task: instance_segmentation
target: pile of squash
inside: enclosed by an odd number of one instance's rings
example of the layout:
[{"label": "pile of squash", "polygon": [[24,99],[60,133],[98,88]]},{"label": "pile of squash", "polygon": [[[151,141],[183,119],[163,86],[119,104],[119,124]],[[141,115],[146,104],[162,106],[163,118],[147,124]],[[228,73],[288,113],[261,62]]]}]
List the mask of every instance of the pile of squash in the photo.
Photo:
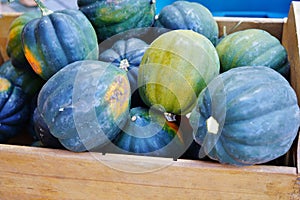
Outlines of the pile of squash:
[{"label": "pile of squash", "polygon": [[300,122],[300,112],[295,92],[289,83],[289,64],[286,50],[276,38],[264,30],[250,29],[235,32],[220,38],[217,23],[209,10],[199,3],[186,1],[176,1],[166,6],[156,15],[154,0],[77,0],[79,10],[70,10],[52,11],[46,8],[41,1],[36,0],[41,11],[24,13],[13,22],[8,35],[7,52],[10,59],[0,67],[0,141],[7,144],[11,138],[28,131],[37,145],[52,148],[63,148],[75,152],[92,151],[170,157],[175,159],[191,155],[196,159],[208,158],[223,163],[240,166],[266,163],[280,157],[289,151],[297,135]]}]

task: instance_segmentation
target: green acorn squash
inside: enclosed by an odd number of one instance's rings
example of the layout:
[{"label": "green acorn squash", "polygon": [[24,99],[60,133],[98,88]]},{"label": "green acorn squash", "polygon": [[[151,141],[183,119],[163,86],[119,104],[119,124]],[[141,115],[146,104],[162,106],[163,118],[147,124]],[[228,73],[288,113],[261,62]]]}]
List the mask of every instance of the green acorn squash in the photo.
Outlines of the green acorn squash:
[{"label": "green acorn squash", "polygon": [[109,0],[78,0],[77,3],[80,11],[82,11],[92,23],[97,34],[99,43],[112,36],[125,31],[137,28],[148,27],[152,26],[154,21],[155,11],[155,0],[119,0],[115,1]]},{"label": "green acorn squash", "polygon": [[283,75],[283,76],[288,77],[289,71],[289,64],[286,51],[284,47],[279,40],[266,31],[259,29],[246,29],[248,30],[238,31],[230,34],[223,38],[220,42],[216,47],[219,57],[220,57],[221,69],[222,72],[226,71],[235,67],[244,66],[267,66],[274,69]]},{"label": "green acorn squash", "polygon": [[175,122],[171,122],[167,121],[163,113],[159,112],[155,110],[151,110],[147,108],[137,107],[131,109],[129,114],[127,123],[124,127],[119,135],[113,141],[108,151],[120,153],[129,154],[152,156],[169,157],[176,159],[182,155],[185,151],[187,146],[183,133],[181,133],[180,126]]},{"label": "green acorn squash", "polygon": [[130,98],[130,85],[125,71],[111,65],[112,64],[99,61],[77,61],[66,66],[60,70],[49,79],[42,88],[38,97],[37,109],[52,135],[56,137],[65,148],[76,152],[90,150],[96,150],[100,148],[116,137],[125,124],[129,110]]},{"label": "green acorn squash", "polygon": [[20,133],[23,129],[26,123],[29,118],[29,108],[27,102],[27,96],[20,87],[15,85],[4,77],[0,76],[0,143],[7,142],[11,138],[15,136]]},{"label": "green acorn squash", "polygon": [[145,106],[145,105],[140,98],[138,91],[138,85],[137,81],[138,73],[138,69],[143,56],[145,52],[149,45],[142,40],[138,38],[131,38],[127,39],[122,39],[118,40],[112,44],[111,48],[105,50],[105,51],[101,52],[99,56],[99,60],[112,63],[114,65],[126,71],[130,84],[132,97],[131,100],[131,107]]},{"label": "green acorn squash", "polygon": [[24,27],[27,23],[34,19],[42,17],[41,16],[41,12],[39,11],[32,11],[30,12],[26,12],[22,14],[14,20],[10,26],[8,37],[8,40],[6,48],[7,55],[9,56],[13,65],[18,68],[30,68],[30,65],[25,57],[22,45],[22,38],[21,34]]},{"label": "green acorn squash", "polygon": [[221,74],[210,82],[206,89],[201,92],[198,99],[198,104],[193,110],[190,116],[190,122],[194,130],[194,135],[195,141],[201,145],[200,153],[200,157],[207,155],[211,158],[220,162],[239,166],[265,163],[279,157],[288,152],[298,132],[300,121],[300,113],[295,92],[286,79],[274,70],[268,67],[263,66],[251,67],[253,66],[236,67]]},{"label": "green acorn squash", "polygon": [[97,60],[99,52],[97,38],[95,31],[91,23],[81,11],[68,9],[51,12],[40,1],[36,1],[42,10],[43,15],[42,17],[31,21],[24,26],[22,33],[22,40],[24,53],[26,58],[35,72],[44,79],[47,80],[60,69],[73,62],[81,60]]},{"label": "green acorn squash", "polygon": [[192,30],[201,34],[205,35],[215,46],[218,40],[218,36],[219,32],[217,23],[213,17],[212,13],[204,6],[198,2],[180,1],[174,1],[173,3],[162,8],[154,24],[155,27],[162,27],[173,30],[182,29],[188,30]]},{"label": "green acorn squash", "polygon": [[144,102],[149,106],[155,106],[163,112],[172,113],[178,115],[184,115],[190,112],[195,105],[197,97],[199,94],[213,78],[219,74],[220,65],[218,55],[214,46],[207,38],[202,35],[191,30],[173,30],[161,35],[152,42],[146,51],[142,59],[139,69],[138,79],[139,93]]}]

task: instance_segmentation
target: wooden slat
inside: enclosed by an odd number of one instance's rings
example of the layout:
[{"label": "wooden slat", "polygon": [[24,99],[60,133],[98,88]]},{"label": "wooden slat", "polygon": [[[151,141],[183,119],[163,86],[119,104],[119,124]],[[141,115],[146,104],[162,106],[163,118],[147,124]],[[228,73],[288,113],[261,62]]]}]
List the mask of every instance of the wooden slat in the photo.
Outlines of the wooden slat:
[{"label": "wooden slat", "polygon": [[42,148],[8,145],[0,145],[0,194],[5,197],[16,197],[21,194],[25,199],[31,197],[59,197],[59,199],[72,199],[76,197],[88,199],[95,197],[99,199],[123,197],[122,199],[154,197],[162,199],[176,198],[195,199],[201,197],[222,199],[226,196],[230,199],[290,199],[295,196],[296,167],[259,166],[245,167],[240,168],[201,161],[183,160],[173,161],[169,159],[137,156],[115,155],[104,155],[97,153],[74,153],[64,150],[57,150]]},{"label": "wooden slat", "polygon": [[227,35],[233,32],[240,31],[238,30],[243,30],[252,28],[256,28],[261,29],[267,31],[274,36],[281,40],[282,36],[282,32],[284,21],[286,19],[282,19],[262,18],[255,18],[235,17],[215,17],[215,18],[218,23],[219,31],[219,35],[222,36],[224,35],[224,27],[226,27],[226,31]]}]

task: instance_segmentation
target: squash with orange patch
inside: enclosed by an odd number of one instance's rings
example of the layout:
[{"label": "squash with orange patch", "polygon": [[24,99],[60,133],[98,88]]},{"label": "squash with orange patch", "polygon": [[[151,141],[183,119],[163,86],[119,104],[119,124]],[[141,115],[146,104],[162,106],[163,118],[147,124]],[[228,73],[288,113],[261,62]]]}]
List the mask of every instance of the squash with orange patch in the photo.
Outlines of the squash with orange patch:
[{"label": "squash with orange patch", "polygon": [[125,71],[102,61],[78,61],[66,66],[51,77],[42,88],[38,96],[37,111],[53,136],[57,138],[62,145],[68,150],[77,152],[86,151],[96,151],[112,140],[120,133],[120,129],[125,125],[129,109],[131,92],[130,91],[130,85]]},{"label": "squash with orange patch", "polygon": [[43,16],[40,18],[32,20],[24,26],[22,33],[22,40],[24,53],[26,58],[35,72],[44,79],[47,80],[60,69],[73,62],[81,60],[97,60],[99,52],[97,38],[95,31],[89,21],[81,11],[68,9],[57,11],[49,11],[39,0],[37,2],[42,11]]}]

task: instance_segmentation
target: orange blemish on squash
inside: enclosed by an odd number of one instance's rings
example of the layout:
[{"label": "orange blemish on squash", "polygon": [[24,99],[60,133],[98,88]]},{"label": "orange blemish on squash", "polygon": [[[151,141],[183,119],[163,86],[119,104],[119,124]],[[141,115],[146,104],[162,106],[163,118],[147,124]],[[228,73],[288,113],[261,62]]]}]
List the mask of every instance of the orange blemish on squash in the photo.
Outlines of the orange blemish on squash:
[{"label": "orange blemish on squash", "polygon": [[126,80],[124,76],[117,76],[112,84],[110,84],[105,96],[105,100],[108,102],[110,110],[111,110],[115,119],[119,118],[119,116],[126,112],[129,106],[130,91],[130,87],[128,81],[126,83]]},{"label": "orange blemish on squash", "polygon": [[2,78],[0,76],[0,92],[5,91],[7,91],[11,86],[11,85],[10,81],[6,80],[8,79]]},{"label": "orange blemish on squash", "polygon": [[181,143],[184,144],[183,134],[176,123],[172,122],[170,122],[166,121],[166,124],[175,131],[178,138]]},{"label": "orange blemish on squash", "polygon": [[24,48],[24,53],[26,58],[30,64],[33,70],[38,74],[42,74],[42,70],[41,66],[39,62],[36,58],[31,52],[26,45]]}]

